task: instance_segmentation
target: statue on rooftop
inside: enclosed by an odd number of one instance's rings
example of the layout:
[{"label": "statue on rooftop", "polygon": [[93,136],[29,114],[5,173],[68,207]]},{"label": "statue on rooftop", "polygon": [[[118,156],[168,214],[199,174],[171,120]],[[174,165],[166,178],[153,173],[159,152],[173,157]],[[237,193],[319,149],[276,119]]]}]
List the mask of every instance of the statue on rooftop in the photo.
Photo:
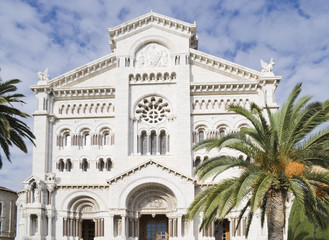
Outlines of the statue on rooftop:
[{"label": "statue on rooftop", "polygon": [[271,58],[269,63],[267,63],[261,59],[260,60],[261,65],[262,69],[261,72],[263,73],[272,72],[273,66],[275,65],[275,61],[274,63],[273,58]]},{"label": "statue on rooftop", "polygon": [[42,81],[48,81],[49,79],[48,68],[46,68],[44,72],[38,72],[37,75],[41,82]]}]

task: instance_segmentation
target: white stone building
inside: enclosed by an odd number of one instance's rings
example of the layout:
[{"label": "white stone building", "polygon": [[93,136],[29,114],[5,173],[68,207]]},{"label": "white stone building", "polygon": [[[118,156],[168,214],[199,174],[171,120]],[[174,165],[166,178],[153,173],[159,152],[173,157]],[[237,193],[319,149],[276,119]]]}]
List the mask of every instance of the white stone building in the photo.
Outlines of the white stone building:
[{"label": "white stone building", "polygon": [[[270,69],[264,68],[262,72],[256,71],[199,51],[195,25],[151,12],[136,19],[109,29],[112,53],[48,81],[47,71],[38,74],[40,79],[37,85],[31,87],[38,100],[38,107],[34,114],[36,145],[33,154],[33,172],[31,177],[24,182],[25,190],[20,192],[18,202],[18,229],[17,240],[36,239],[98,239],[197,239],[202,240],[215,239],[236,240],[245,239],[245,220],[236,232],[234,228],[238,214],[238,210],[229,215],[222,225],[214,224],[211,229],[198,232],[200,218],[190,222],[184,218],[188,207],[204,185],[198,183],[193,174],[194,167],[208,157],[218,153],[192,152],[194,142],[211,137],[217,137],[230,131],[237,131],[248,123],[243,119],[227,111],[227,105],[234,103],[248,106],[252,101],[262,105],[266,103],[273,109],[278,107],[273,99],[273,93],[281,78],[274,76]],[[256,219],[249,239],[266,239],[266,230],[261,231]]]},{"label": "white stone building", "polygon": [[12,240],[15,238],[16,230],[16,206],[17,194],[16,192],[4,187],[0,186],[0,240]]}]

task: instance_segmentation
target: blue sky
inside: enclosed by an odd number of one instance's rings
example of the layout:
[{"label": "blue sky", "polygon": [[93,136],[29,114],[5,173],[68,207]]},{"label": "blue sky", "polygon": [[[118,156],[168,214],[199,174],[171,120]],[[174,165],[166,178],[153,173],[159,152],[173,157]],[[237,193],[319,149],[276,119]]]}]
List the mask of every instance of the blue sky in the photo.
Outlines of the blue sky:
[{"label": "blue sky", "polygon": [[[124,0],[69,0],[44,1],[24,0],[1,0],[0,5],[0,57],[1,77],[5,80],[16,78],[23,80],[18,89],[26,95],[26,105],[22,106],[23,110],[32,114],[36,107],[36,100],[28,87],[37,83],[37,72],[49,68],[50,79],[70,70],[110,53],[108,29],[144,14],[152,10],[168,16],[192,23],[197,21],[197,33],[199,37],[199,50],[260,71],[260,58],[268,61],[272,56],[276,63],[273,72],[283,78],[276,92],[277,103],[281,104],[295,84],[299,82],[303,82],[303,93],[313,95],[315,100],[322,100],[329,99],[329,2],[325,0],[297,0],[293,1],[281,0],[242,0],[212,1],[190,0],[186,1],[174,0],[155,0],[151,1],[143,0],[134,1]],[[28,156],[12,148],[12,155],[13,163],[4,162],[4,166],[0,171],[0,185],[16,190],[22,189],[21,182],[30,176],[32,167],[32,147],[30,144]],[[33,128],[33,120],[29,119],[28,123]]]}]

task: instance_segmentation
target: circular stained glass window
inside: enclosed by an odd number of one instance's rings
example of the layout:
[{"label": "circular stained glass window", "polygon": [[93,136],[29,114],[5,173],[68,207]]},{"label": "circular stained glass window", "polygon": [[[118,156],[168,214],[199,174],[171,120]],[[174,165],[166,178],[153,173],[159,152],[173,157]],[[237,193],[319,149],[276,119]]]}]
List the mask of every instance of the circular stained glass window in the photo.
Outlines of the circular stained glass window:
[{"label": "circular stained glass window", "polygon": [[155,96],[151,96],[141,100],[137,105],[136,109],[136,113],[140,115],[142,120],[147,123],[159,123],[163,121],[167,116],[170,111],[169,105],[167,101],[160,97]]}]

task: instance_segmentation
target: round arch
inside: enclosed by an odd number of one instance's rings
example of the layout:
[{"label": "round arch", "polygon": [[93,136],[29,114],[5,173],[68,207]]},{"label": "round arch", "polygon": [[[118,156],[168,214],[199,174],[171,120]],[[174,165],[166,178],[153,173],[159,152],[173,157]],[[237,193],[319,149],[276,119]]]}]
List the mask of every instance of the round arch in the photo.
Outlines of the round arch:
[{"label": "round arch", "polygon": [[160,177],[144,177],[134,181],[127,185],[127,186],[122,192],[120,195],[118,201],[119,199],[118,204],[119,208],[127,208],[126,204],[127,204],[129,200],[129,196],[137,190],[143,187],[151,184],[161,186],[170,191],[171,191],[176,200],[176,207],[179,208],[185,208],[186,206],[186,200],[180,189],[172,182]]},{"label": "round arch", "polygon": [[88,190],[82,190],[84,191],[78,190],[80,191],[76,191],[67,195],[64,201],[62,202],[60,206],[61,210],[67,211],[72,209],[72,206],[78,206],[75,204],[81,200],[82,201],[81,203],[88,201],[95,203],[99,211],[105,211],[106,209],[106,203],[96,194]]},{"label": "round arch", "polygon": [[169,39],[164,36],[156,35],[150,35],[139,39],[134,43],[131,46],[129,50],[129,55],[131,56],[135,56],[136,52],[142,47],[150,43],[157,43],[169,49],[169,52],[176,52],[176,48],[174,44]]}]

